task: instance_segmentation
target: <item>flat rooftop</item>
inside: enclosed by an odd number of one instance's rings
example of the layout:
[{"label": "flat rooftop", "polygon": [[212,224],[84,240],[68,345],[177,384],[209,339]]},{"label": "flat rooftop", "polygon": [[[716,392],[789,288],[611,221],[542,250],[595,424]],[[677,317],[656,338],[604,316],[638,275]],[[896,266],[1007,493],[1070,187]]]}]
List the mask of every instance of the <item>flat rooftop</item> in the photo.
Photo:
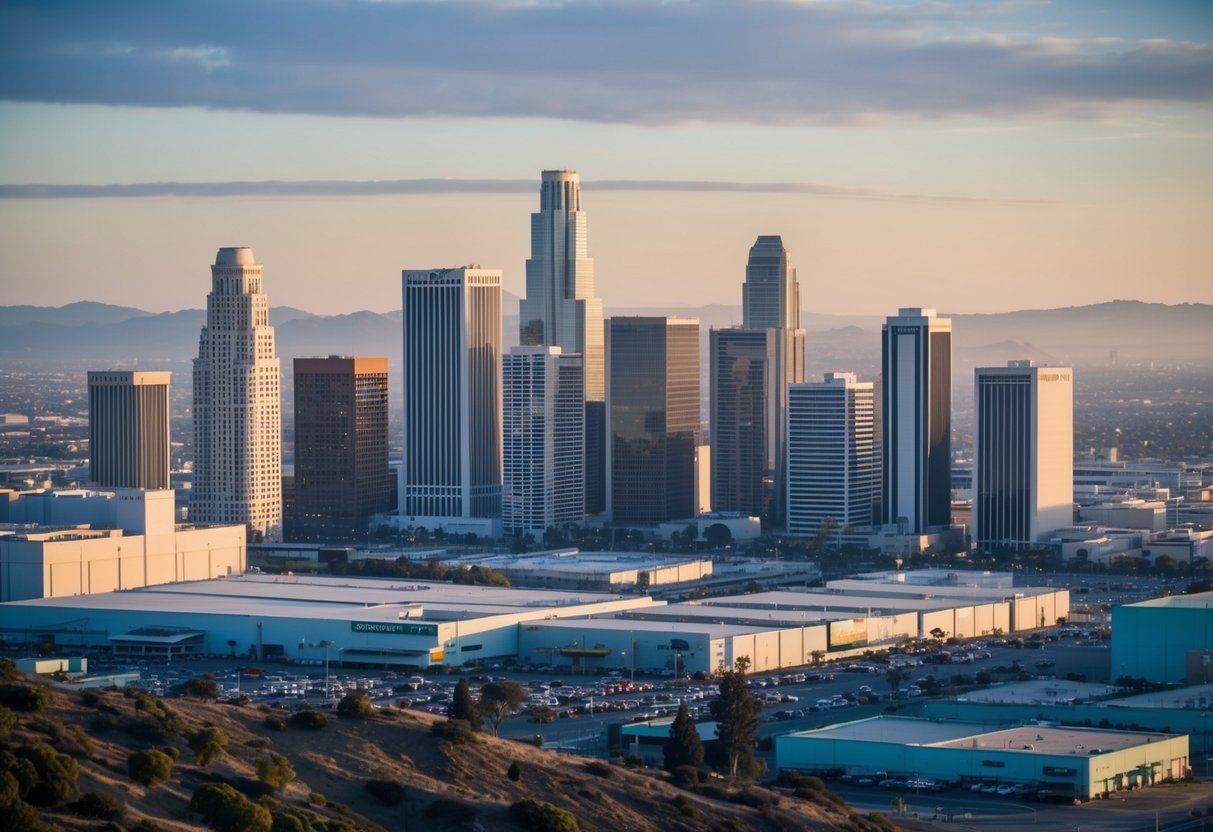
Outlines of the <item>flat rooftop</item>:
[{"label": "flat rooftop", "polygon": [[983,749],[1055,755],[1089,756],[1097,750],[1116,751],[1180,735],[1155,732],[1133,732],[1083,728],[1066,728],[1029,725],[992,731],[980,724],[885,716],[876,717],[793,734],[790,736],[814,739],[836,739],[947,748]]},{"label": "flat rooftop", "polygon": [[661,569],[682,565],[708,562],[709,559],[675,555],[660,556],[647,553],[634,553],[562,551],[527,555],[499,555],[449,559],[448,562],[466,562],[501,570],[522,570],[583,573],[587,572],[608,573],[620,571]]},{"label": "flat rooftop", "polygon": [[1213,684],[1201,684],[1118,698],[1101,704],[1106,708],[1128,707],[1170,709],[1196,709],[1204,711],[1213,708]]},{"label": "flat rooftop", "polygon": [[1213,609],[1213,592],[1171,596],[1141,601],[1132,604],[1124,605],[1130,607],[1157,607],[1183,609],[1204,609],[1209,610]]},{"label": "flat rooftop", "polygon": [[899,597],[920,598],[965,599],[977,603],[995,601],[1015,597],[1031,597],[1067,589],[1063,587],[1015,587],[904,583],[888,583],[876,581],[847,579],[827,582],[826,588],[827,592],[849,595],[860,595],[874,593],[897,593]]},{"label": "flat rooftop", "polygon": [[546,619],[528,622],[527,627],[541,626],[546,628],[565,629],[592,629],[597,631],[631,632],[638,633],[653,632],[666,634],[677,633],[687,633],[702,634],[715,637],[740,636],[767,631],[773,628],[764,627],[702,622],[677,623],[663,620],[659,621],[648,621],[633,619],[594,617]]},{"label": "flat rooftop", "polygon": [[977,599],[966,605],[963,599],[942,597],[925,599],[915,596],[922,594],[907,590],[906,597],[846,595],[823,592],[804,592],[783,590],[703,599],[702,604],[706,606],[721,606],[745,609],[772,608],[778,610],[795,610],[848,611],[858,614],[889,612],[913,612],[943,610],[960,606],[981,605],[996,602],[990,599]]},{"label": "flat rooftop", "polygon": [[1064,704],[1089,700],[1108,696],[1114,689],[1102,684],[1069,681],[1060,679],[1052,680],[1038,680],[1033,680],[995,685],[987,688],[971,691],[958,698],[958,701],[985,703],[1016,704]]},{"label": "flat rooftop", "polygon": [[366,578],[252,575],[186,582],[115,592],[11,602],[4,607],[27,606],[73,610],[216,613],[333,619],[396,617],[401,610],[417,607],[423,612],[415,617],[430,620],[455,620],[554,608],[566,610],[579,606],[622,601],[642,606],[654,603],[649,597],[602,593],[520,589]]},{"label": "flat rooftop", "polygon": [[854,616],[848,611],[833,612],[810,610],[776,610],[769,608],[760,609],[689,603],[681,603],[629,611],[625,616],[630,619],[657,619],[691,621],[705,621],[760,624],[767,626],[808,626],[825,623],[832,620],[850,619]]}]

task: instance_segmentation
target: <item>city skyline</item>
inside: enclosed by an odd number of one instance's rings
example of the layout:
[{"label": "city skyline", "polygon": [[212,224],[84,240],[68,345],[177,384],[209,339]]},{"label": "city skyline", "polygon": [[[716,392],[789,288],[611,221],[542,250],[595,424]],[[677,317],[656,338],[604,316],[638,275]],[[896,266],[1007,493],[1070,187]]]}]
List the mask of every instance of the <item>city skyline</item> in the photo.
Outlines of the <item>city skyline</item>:
[{"label": "city skyline", "polygon": [[[938,4],[774,2],[737,6],[683,3],[485,5],[480,3],[209,4],[206,9],[126,3],[54,13],[36,4],[9,4],[0,14],[9,70],[0,82],[0,256],[8,302],[46,305],[96,299],[160,311],[194,306],[187,269],[225,240],[251,244],[282,275],[281,304],[335,312],[398,309],[395,274],[404,262],[491,263],[503,269],[503,289],[522,296],[534,172],[561,167],[578,169],[593,205],[597,294],[608,308],[662,305],[733,302],[736,253],[760,234],[779,233],[796,254],[807,307],[825,313],[881,315],[891,308],[923,304],[951,313],[1006,311],[1045,289],[1056,307],[1130,298],[1153,302],[1213,302],[1207,271],[1213,247],[1199,218],[1213,212],[1213,19],[1199,3]],[[566,62],[545,59],[550,42],[577,44]],[[333,274],[357,276],[358,292],[334,293]]]}]

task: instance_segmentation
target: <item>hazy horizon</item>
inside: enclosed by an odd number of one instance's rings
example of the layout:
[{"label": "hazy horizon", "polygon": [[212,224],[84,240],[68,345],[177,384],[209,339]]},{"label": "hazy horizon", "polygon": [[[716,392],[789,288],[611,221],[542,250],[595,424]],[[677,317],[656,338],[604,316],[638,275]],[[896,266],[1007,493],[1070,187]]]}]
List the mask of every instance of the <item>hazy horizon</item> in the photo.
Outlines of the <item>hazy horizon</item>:
[{"label": "hazy horizon", "polygon": [[62,9],[22,0],[0,6],[0,35],[8,71],[0,74],[0,263],[5,303],[53,306],[82,297],[158,311],[200,307],[210,287],[209,266],[220,246],[249,245],[264,268],[266,292],[273,304],[337,313],[398,308],[401,269],[474,263],[503,270],[505,288],[520,295],[541,170],[565,167],[580,171],[598,294],[609,308],[739,303],[747,249],[760,234],[781,234],[798,271],[804,308],[828,315],[885,315],[905,305],[977,313],[1083,305],[1127,297],[1162,303],[1213,302],[1213,234],[1213,13],[1185,0],[934,3],[630,1],[501,4],[478,0],[277,4],[268,0],[221,0],[201,6],[134,0]]}]

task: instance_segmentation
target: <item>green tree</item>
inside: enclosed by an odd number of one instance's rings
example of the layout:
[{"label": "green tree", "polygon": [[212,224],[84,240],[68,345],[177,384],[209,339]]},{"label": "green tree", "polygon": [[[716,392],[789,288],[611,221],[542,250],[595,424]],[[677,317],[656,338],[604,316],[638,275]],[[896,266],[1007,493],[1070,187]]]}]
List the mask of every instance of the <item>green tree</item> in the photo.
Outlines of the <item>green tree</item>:
[{"label": "green tree", "polygon": [[227,738],[222,730],[214,726],[207,726],[194,733],[189,739],[188,744],[194,754],[196,765],[206,766],[218,759],[225,751],[227,744]]},{"label": "green tree", "polygon": [[684,702],[680,707],[670,729],[670,734],[663,745],[663,760],[665,770],[673,772],[677,766],[689,765],[698,769],[703,766],[704,753],[697,727]]},{"label": "green tree", "polygon": [[352,690],[345,694],[338,704],[336,709],[338,714],[343,717],[365,719],[373,713],[373,706],[366,692],[362,690]]},{"label": "green tree", "polygon": [[152,787],[169,780],[172,774],[174,760],[167,754],[157,749],[147,749],[130,754],[127,763],[128,772],[131,778],[145,786]]},{"label": "green tree", "polygon": [[203,785],[195,791],[188,806],[189,810],[202,815],[207,824],[217,832],[270,832],[273,817],[268,809],[250,801],[234,788],[225,783]]},{"label": "green tree", "polygon": [[511,819],[524,828],[533,832],[579,832],[579,825],[574,815],[549,803],[528,798],[511,805],[509,815]]},{"label": "green tree", "polygon": [[761,706],[750,691],[746,674],[750,663],[749,657],[743,656],[736,659],[733,670],[726,672],[720,680],[720,696],[710,704],[711,712],[717,723],[716,733],[727,762],[727,771],[730,776],[736,777],[739,772],[749,775],[754,765],[754,753],[758,731]]},{"label": "green tree", "polygon": [[905,677],[904,671],[898,667],[890,667],[887,671],[885,675],[886,680],[890,687],[892,694],[896,694],[899,689],[901,684]]},{"label": "green tree", "polygon": [[296,773],[288,758],[271,751],[266,757],[259,757],[254,760],[255,769],[259,779],[274,790],[280,790],[294,779]]},{"label": "green tree", "polygon": [[506,719],[515,714],[525,698],[525,693],[519,684],[513,681],[503,680],[496,682],[491,682],[482,686],[480,700],[476,709],[482,720],[488,723],[492,730],[493,735],[497,736],[500,724]]},{"label": "green tree", "polygon": [[189,680],[185,683],[184,690],[188,696],[195,697],[202,701],[218,699],[219,693],[219,686],[212,674],[205,673],[200,676]]},{"label": "green tree", "polygon": [[732,543],[733,539],[732,533],[727,526],[722,523],[715,523],[708,526],[704,531],[704,537],[708,546],[713,549],[721,549]]},{"label": "green tree", "polygon": [[21,786],[21,795],[28,804],[42,807],[54,805],[63,801],[76,790],[79,771],[77,764],[69,755],[58,752],[50,746],[40,742],[36,742],[18,747],[12,765],[8,763],[8,756],[0,768],[11,769]]},{"label": "green tree", "polygon": [[480,721],[477,711],[477,706],[472,696],[469,683],[462,678],[455,687],[449,712],[449,718],[453,720],[464,720],[475,730],[479,727]]}]

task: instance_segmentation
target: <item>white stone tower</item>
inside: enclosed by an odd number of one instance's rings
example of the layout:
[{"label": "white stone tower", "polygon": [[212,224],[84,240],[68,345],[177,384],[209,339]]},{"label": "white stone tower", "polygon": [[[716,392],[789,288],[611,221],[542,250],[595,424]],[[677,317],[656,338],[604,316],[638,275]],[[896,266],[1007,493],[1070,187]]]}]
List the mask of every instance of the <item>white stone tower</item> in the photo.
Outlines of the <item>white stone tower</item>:
[{"label": "white stone tower", "polygon": [[212,269],[212,289],[207,299],[207,320],[201,332],[198,357],[194,361],[193,413],[195,440],[195,471],[190,503],[191,522],[224,524],[247,523],[251,540],[280,540],[282,506],[281,463],[280,364],[275,354],[274,331],[268,320],[268,299],[262,291],[261,269],[249,247],[220,248]]}]

